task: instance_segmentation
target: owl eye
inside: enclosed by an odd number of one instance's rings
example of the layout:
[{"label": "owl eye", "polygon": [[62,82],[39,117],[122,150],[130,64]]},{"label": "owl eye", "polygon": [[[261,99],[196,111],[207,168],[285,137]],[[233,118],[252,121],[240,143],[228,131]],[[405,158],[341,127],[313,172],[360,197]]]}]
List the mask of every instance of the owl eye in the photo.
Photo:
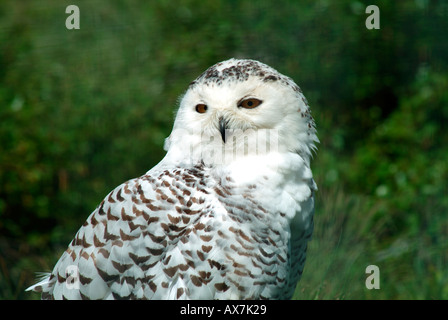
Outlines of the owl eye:
[{"label": "owl eye", "polygon": [[203,104],[197,104],[195,108],[198,113],[204,113],[206,112],[208,108],[207,105]]},{"label": "owl eye", "polygon": [[262,103],[262,101],[254,98],[248,98],[250,99],[246,99],[239,102],[238,107],[243,108],[250,109],[254,108],[258,106]]}]

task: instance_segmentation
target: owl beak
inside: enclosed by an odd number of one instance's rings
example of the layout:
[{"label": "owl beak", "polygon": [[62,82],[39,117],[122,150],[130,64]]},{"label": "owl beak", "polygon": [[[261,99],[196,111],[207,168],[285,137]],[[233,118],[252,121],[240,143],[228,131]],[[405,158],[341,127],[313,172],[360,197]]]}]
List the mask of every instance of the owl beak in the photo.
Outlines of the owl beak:
[{"label": "owl beak", "polygon": [[219,131],[220,131],[223,142],[226,143],[226,131],[228,128],[228,122],[224,117],[220,117],[219,120]]}]

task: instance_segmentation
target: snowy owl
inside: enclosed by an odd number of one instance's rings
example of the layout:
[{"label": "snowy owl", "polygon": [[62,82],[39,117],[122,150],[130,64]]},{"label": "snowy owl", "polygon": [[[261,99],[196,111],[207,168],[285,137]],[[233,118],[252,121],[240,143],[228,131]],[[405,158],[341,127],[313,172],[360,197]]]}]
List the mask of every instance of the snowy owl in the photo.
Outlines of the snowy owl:
[{"label": "snowy owl", "polygon": [[290,299],[304,268],[307,245],[313,231],[314,194],[317,189],[310,167],[310,160],[318,140],[314,123],[306,98],[292,79],[257,61],[245,59],[231,59],[213,65],[192,82],[181,99],[171,134],[165,141],[166,154],[162,161],[142,176],[125,182],[107,195],[82,226],[51,272],[27,290],[41,291],[43,299]]}]

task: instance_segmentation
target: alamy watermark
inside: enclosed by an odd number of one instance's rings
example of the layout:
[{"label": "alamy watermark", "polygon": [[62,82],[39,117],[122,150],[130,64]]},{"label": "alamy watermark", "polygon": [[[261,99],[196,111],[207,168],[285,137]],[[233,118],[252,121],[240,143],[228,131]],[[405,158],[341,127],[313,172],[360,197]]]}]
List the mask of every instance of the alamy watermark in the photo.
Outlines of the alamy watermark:
[{"label": "alamy watermark", "polygon": [[205,130],[198,128],[193,130],[181,129],[174,129],[167,141],[169,148],[173,147],[179,151],[183,160],[193,163],[202,162],[207,165],[219,165],[224,164],[245,156],[261,156],[281,151],[279,147],[279,131],[275,129],[248,129],[244,130],[238,129],[227,129],[222,132],[216,129]]},{"label": "alamy watermark", "polygon": [[75,265],[69,265],[65,270],[66,277],[65,284],[67,289],[78,289],[80,288],[79,283],[79,268]]},{"label": "alamy watermark", "polygon": [[365,273],[368,275],[365,281],[365,285],[367,289],[371,290],[372,289],[380,289],[380,271],[378,266],[374,265],[370,265],[366,267]]},{"label": "alamy watermark", "polygon": [[[375,289],[380,289],[380,268],[376,265],[368,265],[365,270],[367,276],[365,282],[365,287],[370,290]],[[69,265],[65,270],[65,277],[66,275],[65,285],[67,289],[74,289],[79,290],[80,288],[79,270],[78,266],[74,265]]]},{"label": "alamy watermark", "polygon": [[366,14],[370,14],[367,18],[365,22],[365,24],[366,28],[370,30],[375,29],[380,29],[380,11],[378,6],[374,5],[369,5],[368,7],[367,5],[365,12]]},{"label": "alamy watermark", "polygon": [[[70,15],[66,18],[65,25],[68,30],[76,29],[76,30],[80,29],[80,11],[78,5],[70,5],[66,7],[65,13]],[[365,13],[370,15],[366,18],[365,24],[366,28],[370,30],[375,29],[380,29],[380,10],[378,6],[374,5],[368,5],[365,10]]]},{"label": "alamy watermark", "polygon": [[66,19],[65,24],[66,28],[69,30],[76,29],[80,29],[80,11],[78,6],[74,5],[70,5],[66,7],[65,13],[70,14]]}]

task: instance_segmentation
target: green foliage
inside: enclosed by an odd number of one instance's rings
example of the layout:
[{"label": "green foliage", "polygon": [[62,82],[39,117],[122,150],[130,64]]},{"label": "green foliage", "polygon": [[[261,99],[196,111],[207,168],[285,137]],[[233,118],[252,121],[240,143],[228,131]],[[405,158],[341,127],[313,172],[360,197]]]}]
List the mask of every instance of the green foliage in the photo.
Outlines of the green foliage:
[{"label": "green foliage", "polygon": [[[243,57],[261,60],[290,76],[300,85],[311,104],[321,142],[313,163],[313,170],[320,189],[317,196],[316,229],[304,274],[295,297],[308,299],[397,298],[428,299],[447,298],[448,206],[446,183],[448,176],[447,134],[444,127],[448,120],[448,48],[446,40],[448,6],[442,1],[377,1],[381,14],[381,30],[366,30],[365,25],[367,1],[201,1],[197,0],[163,1],[82,0],[71,2],[33,1],[0,1],[0,298],[38,298],[22,291],[34,281],[34,271],[49,271],[88,215],[111,189],[126,180],[145,173],[164,156],[163,141],[170,131],[178,99],[192,80],[210,65],[231,57]],[[366,291],[364,269],[368,264],[378,264],[382,273],[382,290]],[[67,4],[78,4],[81,14],[81,29],[68,31],[65,26]]]},{"label": "green foliage", "polygon": [[[446,90],[448,83],[448,75],[431,72],[423,67],[417,74],[416,79],[391,115],[373,130],[362,146],[358,148],[350,164],[350,169],[347,173],[348,181],[353,184],[354,189],[363,189],[370,194],[378,196],[378,201],[387,202],[386,211],[381,214],[389,216],[390,221],[399,226],[400,231],[406,230],[415,233],[424,221],[422,211],[428,202],[437,203],[438,207],[433,208],[443,214],[448,210],[448,202],[446,198],[446,182],[448,178],[448,153],[445,147],[448,143],[448,137],[445,126],[448,121],[448,97]],[[409,214],[415,211],[420,213],[413,218],[409,218]]]}]

